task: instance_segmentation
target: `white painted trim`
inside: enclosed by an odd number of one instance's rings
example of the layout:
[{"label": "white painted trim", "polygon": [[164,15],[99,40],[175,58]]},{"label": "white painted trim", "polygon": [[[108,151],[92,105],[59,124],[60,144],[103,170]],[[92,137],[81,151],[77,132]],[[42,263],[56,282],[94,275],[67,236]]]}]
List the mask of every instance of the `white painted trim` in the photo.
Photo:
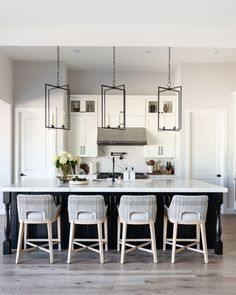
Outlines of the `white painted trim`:
[{"label": "white painted trim", "polygon": [[226,208],[228,209],[224,209],[222,213],[223,215],[226,214],[224,215],[231,214],[236,214],[236,209],[232,208]]}]

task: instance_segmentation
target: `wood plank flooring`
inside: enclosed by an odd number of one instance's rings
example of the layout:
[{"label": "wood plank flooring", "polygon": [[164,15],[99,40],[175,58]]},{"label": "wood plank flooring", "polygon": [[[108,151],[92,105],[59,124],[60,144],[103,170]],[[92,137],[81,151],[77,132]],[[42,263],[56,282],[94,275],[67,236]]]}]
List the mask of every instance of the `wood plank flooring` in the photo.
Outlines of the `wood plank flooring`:
[{"label": "wood plank flooring", "polygon": [[100,266],[98,254],[88,251],[74,254],[70,265],[66,265],[67,251],[60,252],[54,251],[54,264],[50,265],[47,253],[39,251],[28,253],[21,257],[21,263],[15,266],[15,254],[7,256],[2,256],[3,226],[3,217],[0,218],[0,295],[15,294],[19,295],[24,294],[77,294],[81,295],[86,294],[122,294],[126,295],[133,294],[139,295],[148,294],[185,295],[199,294],[203,295],[208,294],[222,295],[231,294],[236,294],[236,215],[222,217],[223,229],[224,251],[224,256],[217,256],[210,250],[209,257],[209,264],[205,265],[201,254],[188,251],[184,251],[176,255],[176,263],[171,266],[170,259],[171,254],[169,250],[165,253],[158,249],[158,257],[159,263],[154,265],[150,254],[138,251],[126,256],[124,265],[119,264],[120,254],[115,251],[110,251],[105,254],[105,264]]}]

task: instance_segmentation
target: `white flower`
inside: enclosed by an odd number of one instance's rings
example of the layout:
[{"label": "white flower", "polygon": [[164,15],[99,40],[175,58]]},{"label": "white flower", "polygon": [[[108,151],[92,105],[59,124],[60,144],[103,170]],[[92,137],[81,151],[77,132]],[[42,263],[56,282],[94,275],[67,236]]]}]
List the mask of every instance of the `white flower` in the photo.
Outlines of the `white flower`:
[{"label": "white flower", "polygon": [[69,152],[67,155],[68,160],[71,161],[72,161],[73,157]]},{"label": "white flower", "polygon": [[75,165],[79,164],[80,160],[80,158],[79,156],[75,156],[71,154],[66,151],[62,151],[61,153],[54,156],[54,158],[53,162],[56,166],[57,168],[61,167],[62,169],[64,165],[72,165],[72,162],[74,166]]},{"label": "white flower", "polygon": [[53,161],[54,165],[59,159],[59,155],[55,155]]},{"label": "white flower", "polygon": [[61,164],[66,164],[68,160],[68,158],[64,155],[60,157],[59,162]]},{"label": "white flower", "polygon": [[79,163],[80,161],[80,157],[78,156],[73,156],[71,161]]}]

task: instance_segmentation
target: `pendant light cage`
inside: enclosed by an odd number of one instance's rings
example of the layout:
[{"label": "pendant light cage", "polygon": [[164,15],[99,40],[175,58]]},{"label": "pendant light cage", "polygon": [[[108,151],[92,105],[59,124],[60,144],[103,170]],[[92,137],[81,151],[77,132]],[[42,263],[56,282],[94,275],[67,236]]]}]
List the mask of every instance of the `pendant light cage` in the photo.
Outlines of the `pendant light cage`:
[{"label": "pendant light cage", "polygon": [[182,86],[178,86],[174,87],[171,86],[171,49],[169,46],[168,53],[168,80],[167,87],[158,87],[158,112],[157,110],[158,118],[158,131],[180,131],[182,128]]},{"label": "pendant light cage", "polygon": [[[101,106],[102,124],[102,128],[107,129],[126,130],[126,95],[125,84],[120,85],[116,87],[116,80],[115,73],[116,75],[115,62],[115,47],[113,47],[113,79],[112,86],[104,85],[101,86]],[[119,105],[117,109],[116,105],[117,101]]]},{"label": "pendant light cage", "polygon": [[59,58],[59,45],[57,48],[57,81],[56,85],[49,84],[45,84],[45,127],[51,129],[57,129],[70,130],[70,94],[69,85],[60,85],[60,76],[59,67],[60,63]]}]

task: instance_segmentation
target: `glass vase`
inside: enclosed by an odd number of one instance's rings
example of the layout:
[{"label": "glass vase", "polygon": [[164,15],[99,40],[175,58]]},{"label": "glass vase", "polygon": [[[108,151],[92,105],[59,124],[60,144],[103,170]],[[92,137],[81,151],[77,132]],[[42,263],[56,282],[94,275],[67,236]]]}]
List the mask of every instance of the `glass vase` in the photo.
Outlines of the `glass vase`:
[{"label": "glass vase", "polygon": [[59,168],[58,171],[59,175],[57,177],[60,181],[64,183],[68,182],[71,178],[71,167],[70,165],[66,165],[64,166]]}]

